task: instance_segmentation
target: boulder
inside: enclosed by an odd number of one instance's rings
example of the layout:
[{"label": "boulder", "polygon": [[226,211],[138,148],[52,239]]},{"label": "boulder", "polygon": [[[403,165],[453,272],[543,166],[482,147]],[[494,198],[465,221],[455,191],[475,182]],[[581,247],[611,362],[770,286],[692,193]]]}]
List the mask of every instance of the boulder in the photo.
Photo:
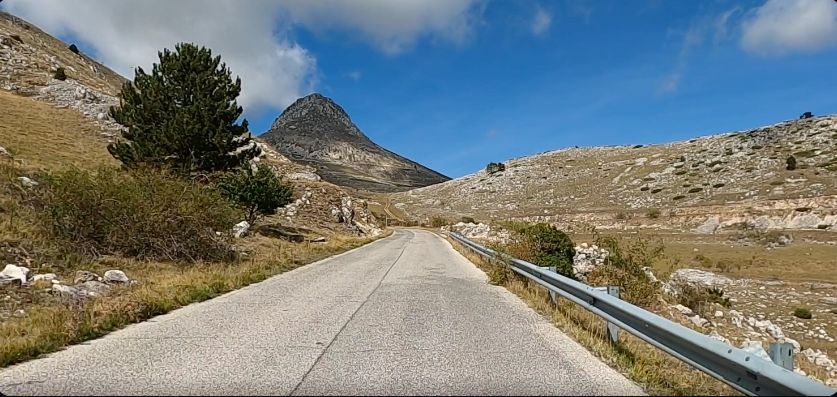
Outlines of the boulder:
[{"label": "boulder", "polygon": [[233,226],[232,233],[233,231],[233,236],[236,238],[241,238],[247,235],[248,232],[250,228],[250,223],[245,220],[240,222]]},{"label": "boulder", "polygon": [[12,156],[10,152],[8,152],[8,150],[1,146],[0,147],[0,157],[4,157],[11,158]]},{"label": "boulder", "polygon": [[701,234],[714,234],[720,226],[720,222],[719,217],[710,217],[702,224],[693,230],[693,232]]},{"label": "boulder", "polygon": [[698,315],[695,315],[689,318],[690,321],[696,325],[700,327],[707,327],[710,325],[710,321]]},{"label": "boulder", "polygon": [[129,283],[130,279],[128,277],[123,271],[119,270],[109,270],[104,273],[103,279],[105,283],[116,284],[124,284]]},{"label": "boulder", "polygon": [[53,273],[48,273],[46,274],[39,274],[35,275],[32,279],[33,282],[42,281],[51,282],[55,280],[57,280],[57,275]]},{"label": "boulder", "polygon": [[691,316],[694,314],[692,310],[692,309],[680,304],[678,304],[671,307],[673,308],[682,314],[687,316]]},{"label": "boulder", "polygon": [[837,305],[837,297],[822,297],[824,298],[820,298],[820,302],[824,303],[828,305]]},{"label": "boulder", "polygon": [[76,272],[76,274],[73,283],[76,284],[80,284],[89,281],[98,281],[102,279],[95,273],[87,271],[80,270]]},{"label": "boulder", "polygon": [[298,233],[292,228],[287,228],[277,224],[269,224],[258,227],[257,232],[260,234],[270,237],[282,239],[287,241],[300,243],[305,241],[305,237],[303,234]]},{"label": "boulder", "polygon": [[28,268],[11,264],[7,264],[3,270],[0,274],[0,279],[10,280],[10,282],[17,281],[22,284],[26,284],[32,276],[32,272]]},{"label": "boulder", "polygon": [[700,285],[708,287],[715,287],[727,285],[732,283],[732,279],[727,277],[710,272],[696,269],[690,269],[679,269],[672,273],[669,279],[673,282],[679,283]]},{"label": "boulder", "polygon": [[74,287],[58,284],[53,284],[51,290],[53,293],[66,298],[70,298],[74,300],[83,297],[83,293],[78,289]]},{"label": "boulder", "polygon": [[763,347],[761,342],[757,341],[745,340],[742,345],[741,349],[758,357],[765,360],[772,362],[769,355]]},{"label": "boulder", "polygon": [[99,281],[87,281],[76,286],[77,290],[78,289],[87,295],[92,296],[99,296],[104,295],[110,292],[111,287],[106,284]]},{"label": "boulder", "polygon": [[295,172],[287,174],[286,179],[294,181],[314,181],[314,182],[318,181],[322,178],[315,173],[311,172]]}]

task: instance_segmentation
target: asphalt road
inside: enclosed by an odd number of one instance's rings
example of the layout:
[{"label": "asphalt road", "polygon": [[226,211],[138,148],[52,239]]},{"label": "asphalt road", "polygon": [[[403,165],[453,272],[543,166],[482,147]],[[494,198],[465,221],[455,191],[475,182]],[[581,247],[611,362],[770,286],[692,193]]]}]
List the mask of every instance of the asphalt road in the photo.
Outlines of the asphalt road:
[{"label": "asphalt road", "polygon": [[0,370],[0,392],[9,395],[63,395],[92,394],[108,395],[169,394],[207,395],[232,394],[264,395],[349,394],[492,394],[609,395],[642,394],[641,389],[579,346],[505,289],[487,284],[485,275],[450,247],[443,239],[429,232],[403,229],[385,239],[314,264],[308,265],[203,303],[195,304],[54,354]]}]

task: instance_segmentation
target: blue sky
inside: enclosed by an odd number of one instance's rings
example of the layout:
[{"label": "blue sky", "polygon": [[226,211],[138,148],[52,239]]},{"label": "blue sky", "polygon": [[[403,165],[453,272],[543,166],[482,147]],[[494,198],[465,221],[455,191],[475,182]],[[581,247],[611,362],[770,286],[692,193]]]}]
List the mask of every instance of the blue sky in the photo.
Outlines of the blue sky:
[{"label": "blue sky", "polygon": [[[837,113],[837,2],[829,0],[675,1],[650,0],[574,1],[462,1],[459,10],[427,11],[427,22],[411,30],[398,26],[379,26],[391,15],[367,15],[381,9],[372,7],[344,18],[324,16],[327,11],[290,6],[265,23],[272,24],[272,36],[288,49],[299,51],[288,70],[300,76],[291,90],[273,89],[285,96],[280,102],[248,99],[247,114],[253,133],[263,133],[283,107],[295,97],[315,90],[336,100],[371,139],[389,149],[455,178],[480,169],[487,163],[570,146],[662,143],[702,135],[757,127],[795,118],[807,110],[819,115]],[[119,64],[120,59],[83,29],[55,22],[19,5],[24,17],[40,18],[60,36],[79,42],[89,51]],[[410,24],[418,11],[414,9],[392,15],[398,25]],[[242,66],[242,78],[257,75]]]}]

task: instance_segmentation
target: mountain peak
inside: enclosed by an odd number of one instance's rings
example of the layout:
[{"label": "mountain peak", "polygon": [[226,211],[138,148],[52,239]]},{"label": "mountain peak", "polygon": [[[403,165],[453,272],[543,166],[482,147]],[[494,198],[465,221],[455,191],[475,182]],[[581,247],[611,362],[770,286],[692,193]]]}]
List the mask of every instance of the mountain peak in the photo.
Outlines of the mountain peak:
[{"label": "mountain peak", "polygon": [[293,129],[293,125],[313,123],[324,125],[342,126],[346,129],[341,128],[339,129],[352,135],[363,136],[360,131],[351,120],[351,119],[344,109],[331,99],[318,93],[313,93],[298,99],[283,111],[281,115],[275,120],[271,128],[272,129],[287,127]]},{"label": "mountain peak", "polygon": [[316,168],[319,175],[326,181],[342,186],[371,191],[401,191],[445,181],[449,178],[420,164],[389,151],[372,142],[352,121],[344,109],[330,99],[315,92],[299,99],[282,112],[269,131],[260,136],[263,140],[292,161]]}]

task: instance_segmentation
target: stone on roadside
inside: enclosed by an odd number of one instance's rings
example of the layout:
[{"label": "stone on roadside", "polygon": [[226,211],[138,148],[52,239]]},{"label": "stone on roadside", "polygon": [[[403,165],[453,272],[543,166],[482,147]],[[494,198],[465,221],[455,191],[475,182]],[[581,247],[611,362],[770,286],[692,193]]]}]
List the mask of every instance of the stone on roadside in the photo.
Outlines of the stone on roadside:
[{"label": "stone on roadside", "polygon": [[765,360],[772,362],[769,355],[763,347],[761,342],[757,341],[745,340],[740,348],[743,350]]},{"label": "stone on roadside", "polygon": [[689,318],[690,321],[696,325],[700,327],[708,327],[710,324],[709,320],[705,319],[698,315],[695,315]]},{"label": "stone on roadside", "polygon": [[26,284],[32,276],[32,272],[28,268],[11,264],[7,264],[3,270],[0,274],[0,279],[10,280],[11,281],[18,281],[22,284]]},{"label": "stone on roadside", "polygon": [[250,223],[245,220],[240,222],[233,226],[233,236],[236,238],[241,238],[247,235],[248,232],[250,228]]},{"label": "stone on roadside", "polygon": [[79,299],[83,296],[81,292],[75,287],[58,284],[53,284],[52,291],[60,296],[67,298],[75,299]]},{"label": "stone on roadside", "polygon": [[51,282],[55,280],[57,280],[57,275],[53,273],[47,273],[45,274],[39,274],[35,275],[32,279],[33,282],[42,281]]},{"label": "stone on roadside", "polygon": [[107,294],[110,291],[111,287],[106,284],[99,281],[87,281],[76,286],[80,290],[90,296],[98,296]]},{"label": "stone on roadside", "polygon": [[692,310],[692,309],[689,308],[681,304],[678,304],[671,307],[673,308],[683,314],[683,315],[690,316],[694,314]]},{"label": "stone on roadside", "polygon": [[105,272],[103,276],[104,282],[108,283],[119,284],[124,284],[130,281],[126,274],[123,271],[116,269],[112,270],[109,270]]},{"label": "stone on roadside", "polygon": [[38,185],[38,182],[35,181],[30,178],[25,176],[22,176],[17,178],[24,187],[30,188]]}]

